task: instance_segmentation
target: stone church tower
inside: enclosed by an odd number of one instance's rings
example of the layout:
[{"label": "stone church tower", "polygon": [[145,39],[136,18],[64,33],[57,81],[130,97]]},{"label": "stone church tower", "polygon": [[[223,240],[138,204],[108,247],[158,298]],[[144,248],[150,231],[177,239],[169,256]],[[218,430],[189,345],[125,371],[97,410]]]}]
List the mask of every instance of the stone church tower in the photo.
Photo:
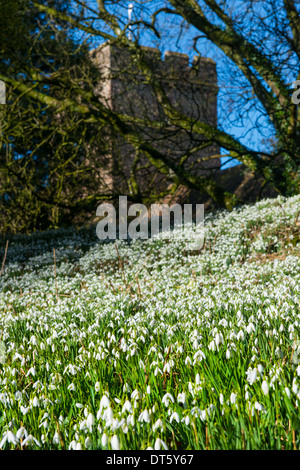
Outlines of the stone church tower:
[{"label": "stone church tower", "polygon": [[[105,43],[91,52],[92,59],[99,69],[99,99],[115,112],[136,118],[134,124],[147,143],[170,158],[182,163],[184,167],[195,174],[207,174],[218,169],[220,165],[218,146],[207,143],[203,137],[193,132],[193,124],[188,131],[173,123],[169,123],[147,79],[135,62],[129,51],[109,43]],[[194,121],[200,120],[213,125],[217,125],[217,91],[218,93],[216,63],[210,58],[195,58],[191,66],[188,55],[167,51],[162,59],[159,49],[143,47],[146,59],[171,103],[182,115],[190,118]],[[148,158],[120,137],[112,137],[110,145],[112,157],[105,171],[105,180],[108,190],[124,195],[137,192],[139,186],[143,193],[156,193],[160,201],[168,201],[167,193],[172,181],[168,175],[162,174],[149,162]],[[183,201],[187,192],[179,188],[171,202]],[[155,122],[156,127],[150,126]]]}]

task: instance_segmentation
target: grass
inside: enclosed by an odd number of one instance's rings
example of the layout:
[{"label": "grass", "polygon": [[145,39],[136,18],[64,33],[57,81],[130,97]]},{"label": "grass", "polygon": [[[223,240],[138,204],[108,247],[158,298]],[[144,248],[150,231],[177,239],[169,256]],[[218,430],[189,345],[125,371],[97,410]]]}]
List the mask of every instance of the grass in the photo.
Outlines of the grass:
[{"label": "grass", "polygon": [[[199,252],[189,252],[184,241],[175,229],[170,240],[160,237],[143,241],[108,243],[97,240],[95,230],[59,230],[11,237],[0,244],[0,332],[2,347],[0,354],[0,447],[4,449],[170,449],[298,449],[300,445],[300,315],[300,265],[299,196],[264,201],[229,212],[220,212],[207,216],[205,222],[205,244]],[[189,239],[196,236],[191,227],[188,231]]]}]

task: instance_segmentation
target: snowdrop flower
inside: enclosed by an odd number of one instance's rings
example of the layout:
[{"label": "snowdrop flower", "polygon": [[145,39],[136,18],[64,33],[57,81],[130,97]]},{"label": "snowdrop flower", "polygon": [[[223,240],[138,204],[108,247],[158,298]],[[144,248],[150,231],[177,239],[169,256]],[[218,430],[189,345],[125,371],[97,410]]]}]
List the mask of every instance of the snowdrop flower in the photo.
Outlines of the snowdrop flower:
[{"label": "snowdrop flower", "polygon": [[151,394],[151,388],[149,384],[147,387],[146,393],[147,391],[147,394]]},{"label": "snowdrop flower", "polygon": [[2,448],[6,442],[11,443],[14,445],[18,444],[18,440],[19,441],[16,435],[10,431],[6,431],[8,432],[5,432],[0,443],[0,449],[2,449]]},{"label": "snowdrop flower", "polygon": [[224,395],[221,393],[219,398],[220,402],[220,404],[222,404],[223,406],[224,402]]},{"label": "snowdrop flower", "polygon": [[127,412],[131,413],[133,412],[133,410],[132,406],[129,400],[126,400],[126,401],[123,406],[122,409],[122,415],[125,411],[129,411]]},{"label": "snowdrop flower", "polygon": [[138,419],[138,421],[143,422],[143,421],[149,423],[150,423],[150,420],[151,422],[150,416],[147,410],[144,410],[140,415]]},{"label": "snowdrop flower", "polygon": [[226,352],[226,359],[230,359],[231,355],[231,353],[230,349],[227,349]]},{"label": "snowdrop flower", "polygon": [[60,437],[58,432],[55,432],[53,439],[53,443],[55,444],[59,444],[60,442]]},{"label": "snowdrop flower", "polygon": [[75,406],[80,409],[84,408],[84,406],[82,404],[78,403],[76,403]]},{"label": "snowdrop flower", "polygon": [[182,403],[185,409],[187,407],[186,400],[186,395],[183,391],[182,393],[179,393],[177,399],[178,403]]},{"label": "snowdrop flower", "polygon": [[86,420],[86,425],[90,432],[92,432],[93,427],[95,423],[95,419],[92,413],[89,413],[89,414]]},{"label": "snowdrop flower", "polygon": [[72,383],[66,388],[71,391],[75,391],[76,389],[75,385],[73,384],[75,383]]},{"label": "snowdrop flower", "polygon": [[265,409],[263,405],[256,401],[254,405],[255,409],[257,409],[259,411],[265,411]]},{"label": "snowdrop flower", "polygon": [[288,387],[285,387],[285,392],[289,399],[291,397],[291,393]]},{"label": "snowdrop flower", "polygon": [[246,329],[248,334],[251,334],[251,332],[255,332],[255,328],[252,322],[251,322],[247,325]]},{"label": "snowdrop flower", "polygon": [[120,445],[119,438],[115,435],[114,434],[112,438],[111,439],[111,443],[110,441],[112,449],[113,450],[120,450]]},{"label": "snowdrop flower", "polygon": [[260,364],[258,364],[257,369],[261,376],[262,376],[264,371],[264,367]]},{"label": "snowdrop flower", "polygon": [[101,438],[101,443],[102,447],[103,447],[107,446],[108,442],[108,436],[104,433]]},{"label": "snowdrop flower", "polygon": [[22,447],[28,444],[32,444],[33,442],[40,447],[41,444],[40,443],[35,437],[30,434],[31,435],[28,435],[24,441],[23,441],[21,445]]},{"label": "snowdrop flower", "polygon": [[28,436],[28,432],[27,432],[26,428],[22,427],[20,427],[16,434],[16,438],[18,439],[22,439],[24,437],[26,438]]},{"label": "snowdrop flower", "polygon": [[258,372],[257,368],[255,368],[249,373],[248,377],[248,381],[250,384],[251,386],[254,383],[257,378]]},{"label": "snowdrop flower", "polygon": [[37,375],[36,374],[36,369],[33,367],[31,367],[28,371],[26,375],[27,377],[31,374],[33,376]]},{"label": "snowdrop flower", "polygon": [[92,439],[91,441],[90,437],[87,437],[85,440],[85,448],[87,449],[91,447],[92,445]]},{"label": "snowdrop flower", "polygon": [[100,390],[100,384],[101,383],[97,382],[95,384],[95,391],[97,394]]},{"label": "snowdrop flower", "polygon": [[189,356],[187,356],[185,360],[185,365],[192,364],[192,362]]},{"label": "snowdrop flower", "polygon": [[101,413],[104,408],[108,408],[110,405],[110,401],[108,397],[106,396],[108,395],[103,395],[102,399],[101,397],[99,412]]},{"label": "snowdrop flower", "polygon": [[155,450],[161,450],[161,446],[162,447],[166,450],[168,450],[168,448],[164,441],[163,441],[159,438],[157,438],[155,442],[154,449]]},{"label": "snowdrop flower", "polygon": [[171,416],[170,417],[170,422],[171,424],[174,418],[177,423],[181,422],[180,421],[179,416],[177,412],[173,412]]},{"label": "snowdrop flower", "polygon": [[163,421],[159,418],[156,422],[152,427],[154,433],[159,427],[161,428],[161,432],[163,432]]},{"label": "snowdrop flower", "polygon": [[169,406],[169,403],[170,401],[174,403],[174,401],[175,401],[173,397],[170,393],[166,393],[163,397],[162,399],[162,403],[167,407]]},{"label": "snowdrop flower", "polygon": [[28,407],[26,407],[20,406],[20,409],[23,415],[26,415],[30,409],[29,405]]},{"label": "snowdrop flower", "polygon": [[267,395],[269,391],[269,387],[266,381],[264,380],[262,383],[262,390],[265,395]]},{"label": "snowdrop flower", "polygon": [[230,398],[230,400],[231,404],[235,404],[236,402],[237,394],[233,393],[231,393]]},{"label": "snowdrop flower", "polygon": [[76,441],[74,440],[73,439],[69,445],[68,449],[71,450],[76,450]]}]

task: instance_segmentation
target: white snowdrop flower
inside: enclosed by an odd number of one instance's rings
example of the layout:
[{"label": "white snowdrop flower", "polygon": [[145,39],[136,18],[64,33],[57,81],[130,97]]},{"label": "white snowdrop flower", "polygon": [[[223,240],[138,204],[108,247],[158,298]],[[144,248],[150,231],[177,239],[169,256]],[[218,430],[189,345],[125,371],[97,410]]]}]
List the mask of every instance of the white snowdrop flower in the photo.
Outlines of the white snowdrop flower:
[{"label": "white snowdrop flower", "polygon": [[180,421],[179,416],[177,412],[173,412],[171,416],[170,417],[170,422],[171,424],[174,419],[178,424]]},{"label": "white snowdrop flower", "polygon": [[75,385],[73,384],[75,383],[72,383],[66,388],[71,391],[75,391],[76,389]]},{"label": "white snowdrop flower", "polygon": [[111,437],[111,441],[110,443],[113,451],[114,450],[120,450],[120,446],[119,437],[118,439],[117,435],[113,435],[112,439]]},{"label": "white snowdrop flower", "polygon": [[155,450],[150,446],[145,449],[147,450]]},{"label": "white snowdrop flower", "polygon": [[155,450],[161,450],[161,446],[162,447],[166,450],[168,450],[168,448],[164,441],[163,441],[159,438],[157,438],[155,442],[154,449]]},{"label": "white snowdrop flower", "polygon": [[300,376],[300,365],[299,365],[296,370],[297,375]]},{"label": "white snowdrop flower", "polygon": [[14,395],[15,399],[18,401],[22,399],[22,392],[21,392],[17,390]]},{"label": "white snowdrop flower", "polygon": [[291,393],[288,387],[285,387],[285,392],[289,399],[291,397]]},{"label": "white snowdrop flower", "polygon": [[190,418],[188,415],[183,419],[185,420],[185,424],[188,426],[190,423]]},{"label": "white snowdrop flower", "polygon": [[60,442],[60,437],[58,432],[55,432],[53,439],[53,443],[55,444],[59,444]]},{"label": "white snowdrop flower", "polygon": [[230,398],[230,400],[231,404],[235,404],[236,402],[237,394],[233,393],[231,393]]},{"label": "white snowdrop flower", "polygon": [[174,403],[175,401],[173,397],[170,393],[166,393],[163,397],[162,399],[162,403],[167,407],[169,406],[169,403],[170,401]]},{"label": "white snowdrop flower", "polygon": [[293,393],[296,394],[298,393],[298,386],[295,380],[296,379],[293,379],[292,388]]},{"label": "white snowdrop flower", "polygon": [[185,365],[192,364],[192,363],[191,359],[188,355],[185,360]]},{"label": "white snowdrop flower", "polygon": [[95,391],[97,394],[100,390],[101,389],[100,384],[101,383],[97,382],[95,384]]},{"label": "white snowdrop flower", "polygon": [[208,345],[208,349],[214,352],[215,350],[216,352],[217,346],[214,340],[212,340]]},{"label": "white snowdrop flower", "polygon": [[151,389],[150,385],[148,385],[146,390],[147,394],[151,395],[149,394],[151,394]]},{"label": "white snowdrop flower", "polygon": [[26,415],[30,409],[29,405],[28,407],[26,407],[20,406],[20,409],[23,415]]},{"label": "white snowdrop flower", "polygon": [[240,330],[237,335],[237,340],[242,340],[243,342],[244,338],[244,334],[243,330]]},{"label": "white snowdrop flower", "polygon": [[231,355],[231,353],[230,349],[227,349],[226,352],[226,359],[230,359]]},{"label": "white snowdrop flower", "polygon": [[130,388],[128,384],[129,383],[125,383],[123,386],[123,392],[130,392]]},{"label": "white snowdrop flower", "polygon": [[131,394],[131,398],[134,399],[138,399],[142,396],[140,396],[140,393],[136,388]]},{"label": "white snowdrop flower", "polygon": [[110,405],[110,401],[108,397],[106,396],[108,395],[103,395],[103,396],[100,401],[100,409],[99,407],[100,414],[104,408],[108,408]]},{"label": "white snowdrop flower", "polygon": [[14,445],[18,444],[19,441],[16,435],[10,431],[8,431],[4,433],[2,439],[0,443],[0,450],[4,446],[6,442],[11,443]]},{"label": "white snowdrop flower", "polygon": [[199,373],[196,374],[196,380],[195,378],[196,384],[196,385],[200,385],[201,383],[201,379]]},{"label": "white snowdrop flower", "polygon": [[223,406],[224,402],[224,395],[221,393],[219,398],[220,402],[220,404],[222,404]]},{"label": "white snowdrop flower", "polygon": [[103,415],[103,419],[105,420],[107,426],[110,426],[112,424],[113,420],[113,411],[111,407],[109,407],[104,411]]},{"label": "white snowdrop flower", "polygon": [[33,376],[37,375],[36,374],[36,369],[33,367],[31,367],[28,371],[26,375],[27,377],[31,374]]},{"label": "white snowdrop flower", "polygon": [[107,434],[104,433],[101,438],[101,443],[102,447],[103,447],[107,446],[108,442],[108,438]]},{"label": "white snowdrop flower", "polygon": [[215,337],[215,342],[217,346],[222,343],[223,343],[223,336],[219,333],[217,333]]},{"label": "white snowdrop flower", "polygon": [[121,400],[115,397],[114,400],[117,404],[121,403]]},{"label": "white snowdrop flower", "polygon": [[40,447],[41,445],[39,441],[33,436],[31,434],[29,435],[28,435],[22,443],[21,445],[22,447],[26,445],[34,443]]},{"label": "white snowdrop flower", "polygon": [[75,450],[82,450],[82,447],[80,442],[77,442],[75,448]]},{"label": "white snowdrop flower", "polygon": [[255,332],[255,327],[253,323],[251,322],[247,325],[246,329],[248,334],[252,334],[250,333]]},{"label": "white snowdrop flower", "polygon": [[26,428],[24,428],[23,426],[19,428],[16,434],[17,439],[22,439],[24,437],[26,438],[28,436],[28,432],[27,432]]},{"label": "white snowdrop flower", "polygon": [[87,449],[91,447],[92,447],[92,439],[91,441],[90,437],[87,437],[85,440],[85,448]]},{"label": "white snowdrop flower", "polygon": [[257,369],[261,376],[262,374],[263,376],[264,368],[261,364],[258,364]]},{"label": "white snowdrop flower", "polygon": [[40,403],[39,399],[36,397],[34,397],[32,401],[33,408],[34,407],[39,407]]},{"label": "white snowdrop flower", "polygon": [[84,408],[84,406],[80,403],[76,403],[75,406],[80,409]]},{"label": "white snowdrop flower", "polygon": [[178,403],[182,403],[186,408],[186,395],[183,391],[182,393],[179,393],[177,397],[177,399]]},{"label": "white snowdrop flower", "polygon": [[255,368],[249,373],[248,378],[248,382],[252,385],[255,381],[256,380],[258,375],[258,371],[257,368]]},{"label": "white snowdrop flower", "polygon": [[266,381],[264,380],[262,383],[262,390],[265,395],[267,395],[269,391],[269,387]]},{"label": "white snowdrop flower", "polygon": [[147,410],[144,410],[140,415],[138,419],[138,421],[143,422],[143,421],[147,423],[150,423],[151,421],[150,416]]},{"label": "white snowdrop flower", "polygon": [[249,392],[247,390],[245,394],[245,399],[248,400],[249,400],[251,396]]},{"label": "white snowdrop flower", "polygon": [[76,450],[76,441],[74,440],[72,440],[69,445],[68,448],[68,450]]},{"label": "white snowdrop flower", "polygon": [[254,405],[255,409],[257,409],[259,411],[265,411],[265,409],[263,405],[256,401]]},{"label": "white snowdrop flower", "polygon": [[131,413],[133,412],[133,409],[131,403],[127,400],[126,400],[122,408],[122,415],[125,411],[129,411],[127,412]]},{"label": "white snowdrop flower", "polygon": [[171,367],[170,369],[170,365],[168,362],[164,365],[163,369],[163,373],[164,372],[170,373]]},{"label": "white snowdrop flower", "polygon": [[159,418],[155,423],[152,428],[153,430],[154,433],[158,428],[161,428],[162,433],[163,431],[163,421]]},{"label": "white snowdrop flower", "polygon": [[158,374],[163,375],[163,371],[159,368],[157,366],[154,371],[154,375],[157,376]]},{"label": "white snowdrop flower", "polygon": [[92,432],[93,427],[95,423],[95,419],[92,413],[88,413],[90,414],[88,415],[86,421],[86,425],[90,432]]}]

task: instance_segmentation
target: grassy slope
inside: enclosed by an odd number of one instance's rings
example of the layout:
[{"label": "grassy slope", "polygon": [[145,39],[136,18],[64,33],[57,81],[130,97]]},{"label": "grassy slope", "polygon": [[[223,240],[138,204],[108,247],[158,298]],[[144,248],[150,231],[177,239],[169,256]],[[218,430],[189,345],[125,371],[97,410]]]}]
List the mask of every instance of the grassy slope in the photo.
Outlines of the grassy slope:
[{"label": "grassy slope", "polygon": [[[300,447],[300,362],[297,351],[300,329],[299,303],[300,299],[300,235],[298,217],[300,198],[265,200],[253,206],[246,206],[232,212],[209,215],[205,223],[206,236],[204,248],[198,253],[190,253],[176,231],[171,240],[157,239],[131,243],[100,243],[94,231],[61,230],[28,236],[15,237],[10,241],[5,266],[0,279],[0,329],[6,350],[6,362],[0,366],[0,448],[14,448],[24,446],[47,449],[68,448],[109,448],[120,445],[124,449],[168,448],[173,449],[291,449]],[[1,246],[0,257],[4,252],[4,241]]]}]

